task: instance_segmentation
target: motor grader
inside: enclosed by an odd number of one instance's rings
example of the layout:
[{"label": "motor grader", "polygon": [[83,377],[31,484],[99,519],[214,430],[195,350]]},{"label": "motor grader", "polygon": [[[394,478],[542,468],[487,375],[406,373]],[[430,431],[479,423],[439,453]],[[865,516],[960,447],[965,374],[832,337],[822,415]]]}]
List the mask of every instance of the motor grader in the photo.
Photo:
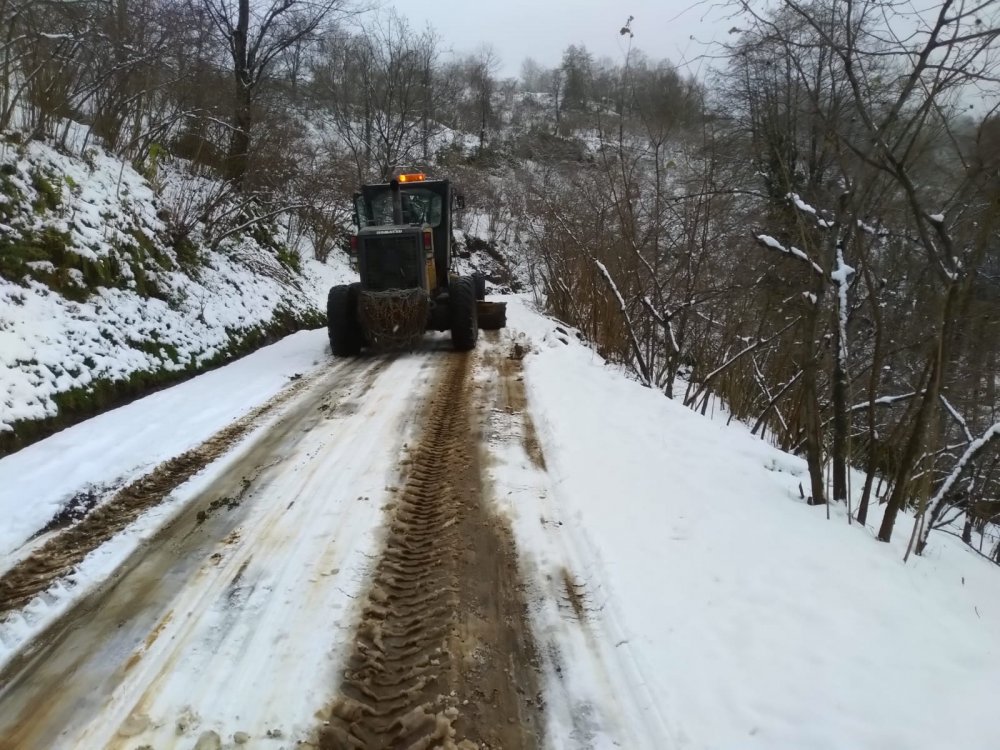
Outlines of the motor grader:
[{"label": "motor grader", "polygon": [[330,288],[327,309],[329,339],[335,357],[358,355],[364,347],[383,348],[413,347],[427,330],[450,331],[453,348],[462,352],[475,348],[480,328],[488,330],[503,328],[506,323],[506,303],[485,302],[485,280],[481,275],[459,276],[452,272],[452,219],[455,209],[465,205],[446,179],[429,179],[422,173],[402,173],[385,183],[365,184],[354,197],[354,222],[357,230],[350,240],[361,281]]}]

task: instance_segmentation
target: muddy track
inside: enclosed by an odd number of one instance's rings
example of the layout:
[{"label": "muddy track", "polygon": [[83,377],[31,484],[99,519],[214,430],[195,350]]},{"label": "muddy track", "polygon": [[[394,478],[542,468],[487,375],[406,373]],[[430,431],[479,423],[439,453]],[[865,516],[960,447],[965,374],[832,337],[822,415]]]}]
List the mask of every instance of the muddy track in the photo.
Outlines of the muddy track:
[{"label": "muddy track", "polygon": [[[254,436],[221,472],[184,503],[177,513],[119,565],[107,579],[86,592],[71,607],[23,643],[0,671],[0,750],[117,748],[133,750],[145,743],[130,744],[122,734],[121,744],[91,738],[108,727],[137,727],[133,717],[116,717],[117,704],[131,705],[170,677],[178,661],[190,656],[198,635],[195,623],[220,602],[249,597],[260,575],[280,576],[285,555],[276,555],[274,563],[254,572],[252,560],[259,551],[261,559],[287,541],[290,527],[281,523],[293,503],[270,503],[271,492],[282,492],[281,476],[297,477],[294,483],[285,485],[286,499],[297,499],[299,508],[325,500],[293,494],[308,483],[316,469],[330,463],[309,463],[301,443],[309,443],[311,452],[340,444],[335,418],[349,402],[363,402],[392,358],[352,360],[347,366],[334,365],[310,380],[267,429]],[[291,589],[313,592],[328,580],[323,554],[341,548],[331,543],[332,534],[316,543],[319,553],[304,559],[326,571],[316,578],[301,574],[286,577]],[[220,638],[234,627],[233,621],[213,619],[213,634]],[[196,693],[199,685],[192,683],[185,689]],[[241,661],[233,669],[247,669]]]},{"label": "muddy track", "polygon": [[300,378],[268,401],[192,449],[161,464],[148,474],[122,488],[107,502],[85,516],[80,522],[63,530],[0,577],[0,619],[24,606],[56,580],[66,575],[92,551],[123,530],[149,508],[159,503],[174,489],[189,479],[230,448],[267,416],[302,390],[310,380]]},{"label": "muddy track", "polygon": [[[498,348],[489,349],[484,356],[485,365],[496,370],[496,382],[499,387],[499,393],[495,396],[498,406],[513,419],[511,427],[516,424],[516,428],[507,431],[519,434],[525,451],[536,468],[545,471],[547,466],[534,423],[529,412],[527,396],[524,380],[523,360],[530,350],[528,342],[515,341],[505,353]],[[487,340],[497,347],[501,341],[501,337],[494,333],[486,335]]]},{"label": "muddy track", "polygon": [[[260,424],[321,377],[328,377],[337,370],[317,371],[312,377],[296,379],[271,399],[213,435],[197,446],[159,465],[150,472],[122,487],[105,502],[92,509],[76,522],[57,531],[54,535],[0,576],[0,622],[22,608],[59,579],[67,577],[87,555],[124,530],[142,514],[163,501],[178,487],[225,453]],[[362,375],[366,389],[383,368],[379,363]]]},{"label": "muddy track", "polygon": [[378,562],[340,690],[317,744],[322,750],[398,748],[499,748],[517,750],[539,747],[541,734],[535,652],[530,637],[511,533],[502,520],[493,516],[483,501],[479,462],[479,439],[469,404],[471,355],[444,355],[452,357],[428,407],[421,441],[411,449],[405,481],[390,512],[384,551]]}]

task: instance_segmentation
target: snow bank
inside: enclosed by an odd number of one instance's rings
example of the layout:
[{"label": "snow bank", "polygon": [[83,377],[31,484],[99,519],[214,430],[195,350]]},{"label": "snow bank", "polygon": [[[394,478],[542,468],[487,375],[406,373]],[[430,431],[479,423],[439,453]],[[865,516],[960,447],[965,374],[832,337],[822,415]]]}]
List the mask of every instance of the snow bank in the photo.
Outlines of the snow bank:
[{"label": "snow bank", "polygon": [[[995,748],[995,688],[1000,669],[1000,572],[948,535],[933,535],[926,556],[902,563],[908,525],[902,522],[893,545],[876,543],[873,529],[848,525],[839,507],[828,522],[825,508],[808,506],[800,499],[799,484],[807,485],[806,463],[751,436],[746,426],[709,420],[620,375],[591,351],[516,300],[507,309],[512,327],[528,332],[540,350],[525,359],[529,403],[540,435],[563,530],[586,543],[590,560],[577,572],[587,590],[599,593],[593,607],[624,630],[619,647],[632,652],[676,747],[811,750]],[[518,501],[525,514],[532,510],[527,495]]]}]

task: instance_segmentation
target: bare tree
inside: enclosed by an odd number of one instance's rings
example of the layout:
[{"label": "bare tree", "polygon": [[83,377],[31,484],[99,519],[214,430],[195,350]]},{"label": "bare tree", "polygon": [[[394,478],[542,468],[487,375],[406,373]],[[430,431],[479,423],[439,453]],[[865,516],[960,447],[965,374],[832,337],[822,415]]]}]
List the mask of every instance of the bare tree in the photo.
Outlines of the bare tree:
[{"label": "bare tree", "polygon": [[431,142],[439,127],[434,117],[436,103],[436,62],[438,37],[431,29],[415,35],[404,18],[392,13],[377,19],[357,35],[341,31],[325,40],[321,56],[317,60],[313,72],[318,99],[331,113],[333,126],[340,140],[353,157],[358,182],[373,177],[386,179],[394,169],[430,155]]},{"label": "bare tree", "polygon": [[334,12],[344,7],[344,0],[320,0],[308,3],[303,0],[274,0],[258,5],[248,0],[204,0],[216,29],[231,58],[234,86],[234,105],[231,121],[231,134],[227,156],[227,177],[238,184],[242,183],[249,168],[249,159],[254,122],[254,107],[261,88],[271,74],[273,65],[278,57],[310,35]]},{"label": "bare tree", "polygon": [[494,97],[497,87],[497,82],[495,76],[500,64],[500,60],[493,48],[485,45],[476,55],[467,61],[469,84],[476,109],[479,140],[479,149],[481,153],[485,145],[487,134],[494,124]]},{"label": "bare tree", "polygon": [[[897,515],[909,498],[916,497],[923,512],[941,432],[940,398],[960,350],[961,311],[970,293],[970,269],[981,265],[988,242],[965,236],[959,213],[962,176],[954,173],[951,188],[938,184],[921,185],[917,178],[934,154],[950,150],[958,164],[964,158],[954,133],[956,97],[972,86],[996,80],[992,48],[998,37],[995,3],[945,2],[928,23],[902,5],[872,0],[807,4],[786,0],[769,16],[742,5],[752,29],[745,35],[770,51],[769,69],[783,72],[780,91],[795,94],[769,110],[787,123],[793,117],[805,125],[805,138],[773,129],[761,133],[771,147],[776,179],[771,184],[774,199],[789,199],[803,211],[798,192],[810,190],[826,211],[805,207],[812,228],[819,219],[822,231],[796,232],[807,255],[811,245],[822,272],[836,287],[830,331],[835,351],[832,362],[835,498],[845,498],[848,365],[845,353],[851,310],[846,256],[855,255],[854,265],[871,260],[872,231],[866,231],[864,219],[876,213],[907,228],[907,242],[922,251],[925,277],[934,281],[927,323],[933,334],[924,352],[919,394],[893,462],[887,506],[878,536],[889,541]],[[837,194],[823,194],[823,164],[838,174]],[[827,142],[844,154],[836,164],[822,151]],[[908,37],[897,36],[902,28],[914,29]],[[955,218],[949,221],[949,206],[955,206]]]}]

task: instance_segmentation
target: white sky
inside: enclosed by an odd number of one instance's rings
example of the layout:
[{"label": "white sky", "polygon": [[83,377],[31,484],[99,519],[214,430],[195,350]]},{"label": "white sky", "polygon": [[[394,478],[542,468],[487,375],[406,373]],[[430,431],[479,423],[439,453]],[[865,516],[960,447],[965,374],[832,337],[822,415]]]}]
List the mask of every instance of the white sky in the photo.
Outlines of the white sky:
[{"label": "white sky", "polygon": [[549,68],[561,60],[562,51],[570,44],[583,44],[596,58],[609,57],[618,63],[624,58],[625,46],[619,31],[630,15],[636,16],[631,26],[635,35],[633,45],[655,59],[666,58],[688,72],[697,73],[707,64],[697,59],[708,51],[704,43],[725,40],[727,26],[723,11],[711,0],[627,0],[620,2],[613,0],[385,0],[385,8],[394,8],[419,28],[428,23],[441,34],[445,47],[459,54],[472,52],[484,44],[492,45],[501,58],[500,77],[517,76],[523,59],[529,56]]}]

